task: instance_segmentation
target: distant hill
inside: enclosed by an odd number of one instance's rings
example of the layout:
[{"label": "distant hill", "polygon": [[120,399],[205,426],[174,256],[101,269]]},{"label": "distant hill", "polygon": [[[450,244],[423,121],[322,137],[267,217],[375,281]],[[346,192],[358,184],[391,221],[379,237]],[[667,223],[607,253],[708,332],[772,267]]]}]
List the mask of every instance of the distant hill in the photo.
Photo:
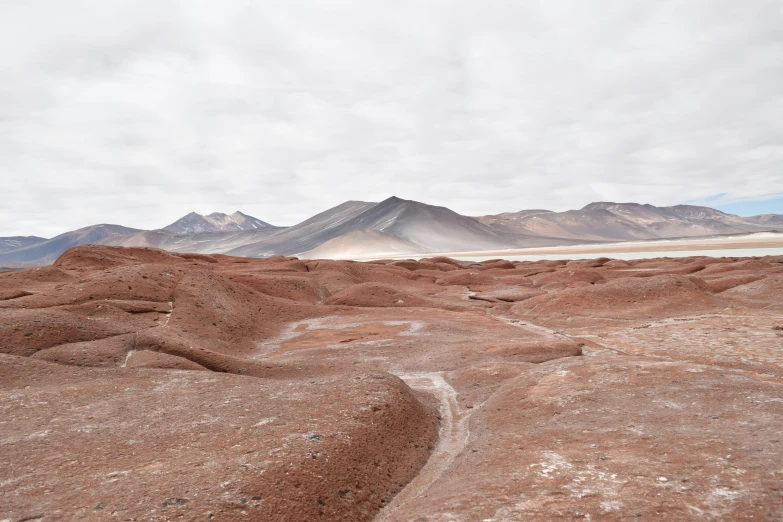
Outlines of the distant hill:
[{"label": "distant hill", "polygon": [[765,214],[749,217],[744,219],[749,222],[767,227],[775,227],[783,229],[783,215],[773,214]]},{"label": "distant hill", "polygon": [[763,231],[783,227],[783,223],[776,223],[772,217],[765,222],[755,218],[744,218],[702,206],[682,205],[667,207],[629,203],[597,202],[588,205],[579,210],[556,212],[541,210],[531,210],[478,217],[479,221],[496,230],[512,233],[521,233],[551,237],[600,241],[621,241],[703,236]]},{"label": "distant hill", "polygon": [[35,236],[14,236],[12,237],[6,237],[0,238],[0,254],[14,250],[27,247],[39,243],[46,241],[48,239]]},{"label": "distant hill", "polygon": [[[96,243],[103,239],[112,236],[126,235],[139,232],[139,230],[118,225],[108,224],[99,224],[64,233],[51,239],[32,243],[22,247],[0,253],[0,264],[20,264],[39,265],[50,264],[66,250],[71,247],[86,244]],[[0,241],[9,239],[0,237]]]}]

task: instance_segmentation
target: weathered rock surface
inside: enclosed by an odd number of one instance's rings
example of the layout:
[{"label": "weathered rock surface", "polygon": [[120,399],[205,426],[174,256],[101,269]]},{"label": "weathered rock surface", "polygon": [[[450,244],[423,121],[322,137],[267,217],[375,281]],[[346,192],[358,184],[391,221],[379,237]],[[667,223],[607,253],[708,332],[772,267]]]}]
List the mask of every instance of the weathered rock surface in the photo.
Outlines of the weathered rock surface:
[{"label": "weathered rock surface", "polygon": [[783,516],[783,259],[712,258],[469,263],[442,258],[390,262],[307,261],[282,256],[265,260],[169,253],[158,250],[87,246],[70,249],[53,266],[0,273],[0,520],[394,520],[451,521],[668,519],[673,520],[780,520]]}]

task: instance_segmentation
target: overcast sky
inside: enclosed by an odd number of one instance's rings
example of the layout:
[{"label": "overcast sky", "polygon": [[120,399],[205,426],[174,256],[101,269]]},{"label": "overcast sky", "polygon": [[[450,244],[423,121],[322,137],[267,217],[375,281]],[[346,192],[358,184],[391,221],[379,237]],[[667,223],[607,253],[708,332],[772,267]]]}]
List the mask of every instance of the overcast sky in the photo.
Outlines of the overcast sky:
[{"label": "overcast sky", "polygon": [[148,229],[164,226],[187,212],[242,211],[278,225],[293,224],[348,199],[378,201],[392,195],[446,206],[469,216],[538,207],[564,211],[598,200],[647,202],[660,205],[702,201],[714,206],[783,198],[783,1],[692,0],[656,1],[396,0],[177,1],[163,0],[0,0],[0,235],[52,235],[101,221]]}]

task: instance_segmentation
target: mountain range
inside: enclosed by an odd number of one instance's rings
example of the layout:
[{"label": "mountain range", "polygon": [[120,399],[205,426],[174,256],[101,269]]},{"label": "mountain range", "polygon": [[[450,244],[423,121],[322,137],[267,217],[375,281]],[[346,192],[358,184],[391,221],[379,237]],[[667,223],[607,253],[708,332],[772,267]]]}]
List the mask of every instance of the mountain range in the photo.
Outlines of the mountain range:
[{"label": "mountain range", "polygon": [[474,217],[461,215],[447,208],[391,197],[381,202],[349,201],[318,214],[294,226],[278,227],[238,211],[230,215],[217,212],[207,215],[192,212],[169,225],[157,230],[142,230],[109,224],[99,224],[68,232],[50,239],[32,236],[0,237],[0,265],[44,265],[52,262],[69,247],[90,243],[120,246],[147,246],[176,252],[219,253],[239,256],[262,257],[274,255],[295,255],[307,258],[349,258],[517,248],[708,236],[768,231],[783,231],[783,215],[771,214],[742,217],[702,206],[684,205],[658,207],[648,204],[601,202],[592,203],[578,210],[559,212],[540,209]]}]

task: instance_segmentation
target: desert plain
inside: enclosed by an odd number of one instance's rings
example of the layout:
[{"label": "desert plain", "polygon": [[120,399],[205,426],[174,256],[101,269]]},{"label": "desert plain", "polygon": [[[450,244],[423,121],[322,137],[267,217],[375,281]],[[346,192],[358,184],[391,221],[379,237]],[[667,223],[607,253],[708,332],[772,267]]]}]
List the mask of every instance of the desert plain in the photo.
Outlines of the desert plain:
[{"label": "desert plain", "polygon": [[79,246],[64,253],[53,265],[0,273],[0,521],[101,520],[471,521],[626,520],[783,520],[783,257],[695,257],[628,260],[460,261],[444,257],[363,262],[172,253],[149,248]]}]

